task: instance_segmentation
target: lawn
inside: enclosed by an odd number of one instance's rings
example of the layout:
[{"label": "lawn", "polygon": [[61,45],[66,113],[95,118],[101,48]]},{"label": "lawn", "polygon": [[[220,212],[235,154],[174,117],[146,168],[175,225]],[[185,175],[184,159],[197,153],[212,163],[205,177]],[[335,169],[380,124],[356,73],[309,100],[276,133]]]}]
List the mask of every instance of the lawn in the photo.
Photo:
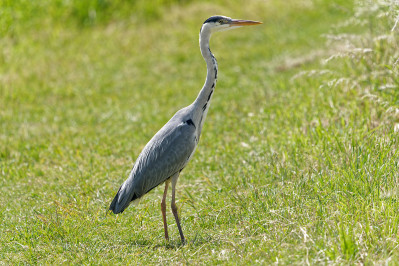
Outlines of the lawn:
[{"label": "lawn", "polygon": [[[225,1],[124,1],[94,0],[50,1],[0,1],[0,202],[0,264],[209,264],[385,264],[398,262],[399,192],[399,86],[398,3],[378,1],[276,0]],[[214,14],[261,21],[262,25],[213,34],[211,48],[219,63],[218,82],[196,154],[179,177],[177,199],[182,227],[188,242],[183,247],[172,214],[168,208],[170,242],[165,242],[160,207],[163,186],[153,189],[136,207],[131,206],[121,215],[107,214],[107,208],[144,145],[179,109],[192,103],[203,84],[207,70],[198,48],[198,32],[204,20]]]}]

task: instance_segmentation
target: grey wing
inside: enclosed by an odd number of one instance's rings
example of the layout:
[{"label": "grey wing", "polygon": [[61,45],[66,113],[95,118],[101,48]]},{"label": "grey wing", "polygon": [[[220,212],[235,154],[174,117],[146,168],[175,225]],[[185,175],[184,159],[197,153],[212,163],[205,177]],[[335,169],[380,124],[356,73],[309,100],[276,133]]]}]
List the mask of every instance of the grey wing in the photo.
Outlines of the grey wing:
[{"label": "grey wing", "polygon": [[131,202],[139,198],[184,168],[193,154],[197,143],[197,138],[196,127],[191,119],[184,119],[184,114],[188,110],[182,109],[175,114],[170,121],[161,128],[146,145],[138,157],[127,180],[122,184],[112,202],[109,209],[115,213],[119,213],[129,206]]},{"label": "grey wing", "polygon": [[172,118],[147,144],[137,159],[128,179],[122,185],[119,189],[109,208],[115,213],[119,213],[129,206],[131,202],[141,197],[152,189],[165,181],[173,175],[183,169],[186,165],[194,152],[197,142],[196,133],[196,129],[191,119],[185,122],[180,122]]},{"label": "grey wing", "polygon": [[176,126],[173,126],[173,123],[165,125],[150,141],[143,150],[136,162],[131,174],[133,184],[132,189],[138,198],[139,198],[152,189],[162,183],[176,173],[180,171],[185,167],[194,151],[196,146],[196,134],[194,126],[186,122],[182,122]]}]

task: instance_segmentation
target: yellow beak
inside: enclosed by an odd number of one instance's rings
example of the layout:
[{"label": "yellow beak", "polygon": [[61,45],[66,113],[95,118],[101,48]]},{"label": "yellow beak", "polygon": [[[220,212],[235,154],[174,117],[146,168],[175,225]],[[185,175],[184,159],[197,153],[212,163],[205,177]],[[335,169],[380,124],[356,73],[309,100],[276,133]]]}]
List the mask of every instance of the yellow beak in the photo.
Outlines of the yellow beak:
[{"label": "yellow beak", "polygon": [[230,22],[230,26],[246,26],[262,24],[262,22],[247,20],[240,20],[234,19]]}]

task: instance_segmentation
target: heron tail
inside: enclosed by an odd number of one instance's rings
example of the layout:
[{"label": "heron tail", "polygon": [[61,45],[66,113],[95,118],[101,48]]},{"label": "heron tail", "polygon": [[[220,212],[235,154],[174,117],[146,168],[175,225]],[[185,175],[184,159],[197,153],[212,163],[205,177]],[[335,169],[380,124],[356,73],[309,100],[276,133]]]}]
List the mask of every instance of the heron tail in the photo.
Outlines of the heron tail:
[{"label": "heron tail", "polygon": [[122,212],[124,211],[119,207],[118,202],[119,197],[119,193],[121,189],[120,187],[119,189],[113,200],[110,205],[109,210],[110,210],[115,214]]},{"label": "heron tail", "polygon": [[125,189],[123,189],[123,184],[119,189],[113,200],[110,205],[109,210],[110,210],[115,214],[121,213],[132,203],[135,205],[137,205],[140,199],[140,197],[139,199],[134,192],[132,196],[130,193],[126,193]]}]

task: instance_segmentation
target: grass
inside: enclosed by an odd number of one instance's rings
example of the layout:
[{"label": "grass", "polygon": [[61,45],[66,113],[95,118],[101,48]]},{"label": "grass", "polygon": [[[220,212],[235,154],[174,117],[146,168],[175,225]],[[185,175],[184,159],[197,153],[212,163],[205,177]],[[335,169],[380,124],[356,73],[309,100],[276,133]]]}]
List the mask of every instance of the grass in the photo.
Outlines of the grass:
[{"label": "grass", "polygon": [[[249,264],[319,264],[372,264],[393,263],[398,260],[398,133],[395,127],[398,123],[398,45],[395,21],[398,8],[397,3],[334,1],[251,1],[244,6],[237,1],[196,2],[192,1],[160,1],[155,9],[145,1],[45,1],[37,2],[19,0],[1,2],[0,105],[0,198],[3,203],[0,207],[0,263],[5,264]],[[205,79],[205,65],[198,50],[198,33],[201,23],[212,14],[264,21],[264,25],[214,35],[211,46],[219,62],[219,81],[196,155],[179,178],[177,199],[183,227],[188,243],[182,247],[172,213],[168,213],[171,242],[164,241],[160,204],[163,188],[154,189],[136,208],[130,207],[121,215],[105,215],[110,202],[146,142],[177,110],[193,102]]]}]

